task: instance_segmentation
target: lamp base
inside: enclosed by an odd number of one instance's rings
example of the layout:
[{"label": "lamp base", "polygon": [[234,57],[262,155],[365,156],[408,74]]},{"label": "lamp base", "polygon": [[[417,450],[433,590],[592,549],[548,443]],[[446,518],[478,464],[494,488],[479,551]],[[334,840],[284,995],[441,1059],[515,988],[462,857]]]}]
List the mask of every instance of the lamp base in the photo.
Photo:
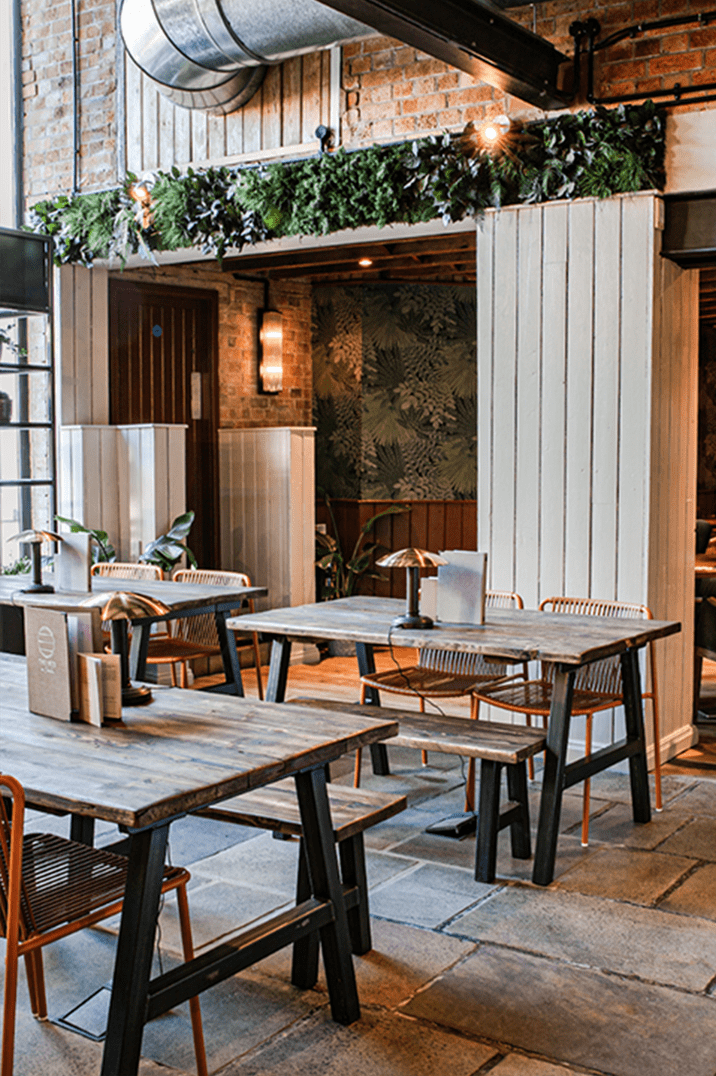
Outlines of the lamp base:
[{"label": "lamp base", "polygon": [[122,706],[127,706],[144,705],[150,703],[153,698],[151,690],[144,686],[135,685],[130,683],[122,686],[121,695],[121,702]]},{"label": "lamp base", "polygon": [[54,593],[55,589],[52,585],[41,583],[32,583],[21,589],[20,593]]},{"label": "lamp base", "polygon": [[400,628],[424,630],[433,628],[433,621],[430,617],[406,613],[392,620],[391,627]]}]

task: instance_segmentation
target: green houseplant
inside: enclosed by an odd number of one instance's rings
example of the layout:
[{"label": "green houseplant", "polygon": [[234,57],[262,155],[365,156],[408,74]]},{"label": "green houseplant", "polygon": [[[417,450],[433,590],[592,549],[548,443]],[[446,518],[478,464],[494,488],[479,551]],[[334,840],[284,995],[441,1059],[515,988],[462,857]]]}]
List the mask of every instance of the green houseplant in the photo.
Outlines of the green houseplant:
[{"label": "green houseplant", "polygon": [[352,596],[361,578],[384,579],[379,573],[369,570],[373,554],[381,547],[379,543],[373,542],[364,544],[368,535],[378,521],[385,516],[410,511],[407,507],[394,504],[373,516],[363,524],[350,556],[344,554],[329,495],[324,493],[324,497],[331,521],[333,535],[316,531],[316,548],[317,556],[316,565],[320,573],[320,600],[329,600]]},{"label": "green houseplant", "polygon": [[198,567],[196,557],[186,544],[186,539],[194,521],[195,513],[191,510],[176,518],[172,523],[168,532],[159,536],[150,543],[138,559],[140,563],[155,564],[162,568],[165,574],[169,574],[184,554],[186,555],[193,568]]}]

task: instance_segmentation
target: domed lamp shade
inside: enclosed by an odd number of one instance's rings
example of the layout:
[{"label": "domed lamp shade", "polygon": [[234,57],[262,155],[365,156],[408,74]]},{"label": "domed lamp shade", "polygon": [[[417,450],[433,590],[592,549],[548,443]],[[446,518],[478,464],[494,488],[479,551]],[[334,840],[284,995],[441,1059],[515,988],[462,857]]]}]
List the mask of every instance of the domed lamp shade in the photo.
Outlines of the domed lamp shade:
[{"label": "domed lamp shade", "polygon": [[38,530],[30,528],[8,539],[32,545],[32,570],[33,578],[32,583],[21,589],[20,593],[54,593],[53,585],[43,583],[41,567],[41,545],[45,542],[60,542],[64,540],[60,534],[46,530]]},{"label": "domed lamp shade", "polygon": [[448,562],[437,554],[412,547],[408,547],[383,557],[376,562],[377,566],[393,568],[405,567],[407,575],[406,612],[392,621],[392,627],[419,629],[429,629],[433,627],[433,619],[419,614],[419,570],[423,568],[443,565]]},{"label": "domed lamp shade", "polygon": [[169,608],[162,602],[144,595],[133,593],[116,591],[114,592],[96,594],[80,603],[85,607],[101,607],[101,620],[110,622],[111,628],[112,652],[120,656],[121,670],[121,701],[123,706],[142,705],[152,701],[152,694],[147,686],[131,684],[129,671],[128,623],[133,619],[148,616],[161,616],[170,613]]}]

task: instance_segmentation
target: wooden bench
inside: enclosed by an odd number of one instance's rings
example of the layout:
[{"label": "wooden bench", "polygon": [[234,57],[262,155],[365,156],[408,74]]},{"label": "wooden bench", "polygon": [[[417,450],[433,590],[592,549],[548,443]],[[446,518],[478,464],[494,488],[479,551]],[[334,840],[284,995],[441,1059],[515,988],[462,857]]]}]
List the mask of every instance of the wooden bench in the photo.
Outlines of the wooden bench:
[{"label": "wooden bench", "polygon": [[[480,794],[476,848],[475,877],[478,882],[493,882],[495,875],[498,832],[505,828],[510,827],[512,854],[515,858],[530,858],[531,853],[526,764],[527,760],[545,748],[545,735],[543,730],[508,724],[436,715],[427,715],[401,709],[340,703],[327,700],[300,698],[291,701],[344,712],[365,713],[399,720],[399,735],[390,740],[393,745],[457,755],[480,760]],[[506,769],[508,801],[500,805],[501,773]]]},{"label": "wooden bench", "polygon": [[[407,805],[405,796],[340,786],[332,784],[327,787],[334,839],[338,847],[352,951],[361,956],[372,948],[363,833],[368,828],[404,810]],[[196,814],[211,819],[269,830],[279,834],[301,837],[301,820],[294,780],[286,779],[202,809]],[[295,986],[305,989],[311,988],[317,980],[319,945],[318,934],[314,933],[294,943],[291,980]],[[310,898],[311,890],[305,854],[301,839],[296,895],[297,904]]]}]

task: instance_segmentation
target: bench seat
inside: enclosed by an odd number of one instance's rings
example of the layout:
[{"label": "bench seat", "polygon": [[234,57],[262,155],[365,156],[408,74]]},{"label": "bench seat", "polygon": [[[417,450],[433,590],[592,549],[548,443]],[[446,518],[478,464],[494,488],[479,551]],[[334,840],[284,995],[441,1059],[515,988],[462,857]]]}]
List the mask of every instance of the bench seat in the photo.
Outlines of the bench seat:
[{"label": "bench seat", "polygon": [[[368,828],[404,810],[408,804],[405,796],[329,784],[327,789],[334,836],[338,849],[352,951],[359,956],[372,949],[363,833]],[[299,806],[294,781],[289,778],[212,805],[197,812],[200,817],[269,830],[276,834],[301,837],[302,830]],[[315,986],[318,970],[318,937],[315,933],[294,943],[291,980],[295,986],[305,989]],[[301,840],[295,902],[299,903],[310,898],[312,891],[303,844]]]},{"label": "bench seat", "polygon": [[[343,703],[320,699],[300,698],[292,702],[359,714],[369,712],[372,716],[381,717],[388,715],[400,725],[398,736],[391,738],[391,744],[422,750],[453,754],[480,761],[480,794],[475,873],[476,880],[486,882],[494,881],[498,831],[510,827],[512,853],[515,858],[529,858],[531,854],[526,766],[527,759],[545,748],[545,735],[543,730],[508,724],[420,713],[400,709]],[[501,773],[505,767],[509,801],[500,805]]]}]

